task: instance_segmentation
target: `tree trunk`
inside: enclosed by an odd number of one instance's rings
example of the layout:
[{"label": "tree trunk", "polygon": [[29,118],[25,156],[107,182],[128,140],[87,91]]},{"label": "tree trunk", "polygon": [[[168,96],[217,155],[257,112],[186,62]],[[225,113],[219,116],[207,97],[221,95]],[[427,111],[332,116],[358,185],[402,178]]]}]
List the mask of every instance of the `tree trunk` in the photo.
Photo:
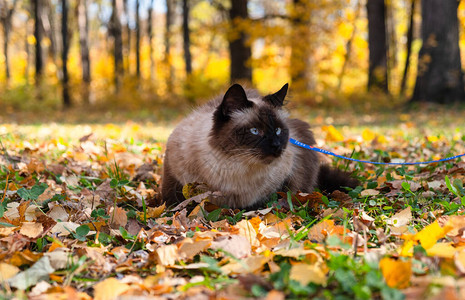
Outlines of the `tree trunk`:
[{"label": "tree trunk", "polygon": [[388,79],[387,60],[388,48],[386,34],[386,8],[384,0],[368,0],[367,3],[368,28],[369,42],[369,63],[368,86],[368,90],[379,90],[388,94]]},{"label": "tree trunk", "polygon": [[[58,40],[59,29],[57,29],[57,25],[55,22],[56,18],[55,13],[55,7],[51,0],[42,0],[41,17],[41,24],[44,31],[44,35],[49,38],[50,46],[45,50],[49,50],[47,53],[52,59],[55,65],[58,65],[58,59],[60,51],[59,47],[60,47]],[[57,74],[59,78],[63,77],[60,74],[61,70],[57,67]]]},{"label": "tree trunk", "polygon": [[26,22],[25,28],[26,34],[24,38],[26,58],[25,72],[24,74],[25,80],[27,85],[29,85],[29,77],[30,59],[31,54],[30,56],[29,39],[28,41],[29,33],[29,27],[27,23]]},{"label": "tree trunk", "polygon": [[77,8],[77,14],[79,33],[79,39],[81,59],[82,74],[83,86],[83,99],[86,103],[89,102],[89,91],[91,79],[90,63],[89,42],[89,33],[88,10],[88,0],[79,0]]},{"label": "tree trunk", "polygon": [[34,26],[35,48],[35,74],[36,84],[39,85],[43,69],[42,51],[41,42],[42,38],[41,29],[41,16],[40,18],[41,10],[41,0],[33,0],[34,12],[34,21],[35,19]]},{"label": "tree trunk", "polygon": [[165,55],[164,60],[166,65],[168,69],[168,74],[167,83],[168,91],[172,93],[173,85],[173,79],[174,81],[173,74],[174,72],[173,67],[171,61],[171,33],[172,17],[172,13],[173,7],[172,9],[173,1],[171,0],[166,0],[166,5],[167,9],[166,13],[165,34]]},{"label": "tree trunk", "polygon": [[[251,47],[247,43],[247,35],[242,29],[238,32],[236,32],[238,36],[229,40],[230,62],[230,79],[232,83],[239,80],[244,80],[252,82],[252,70],[250,66],[251,54]],[[247,7],[248,1],[246,0],[231,0],[231,7],[229,11],[231,26],[237,30],[236,26],[240,23],[248,20],[249,18]]]},{"label": "tree trunk", "polygon": [[465,95],[459,45],[459,36],[457,12],[459,1],[455,0],[422,0],[422,36],[423,44],[419,54],[417,77],[414,92],[411,101],[423,101],[441,103],[449,103],[458,101],[465,102]]},{"label": "tree trunk", "polygon": [[190,47],[190,39],[189,18],[190,9],[189,5],[188,0],[183,0],[183,41],[184,53],[185,67],[186,75],[190,75],[192,72],[192,61]]},{"label": "tree trunk", "polygon": [[126,19],[126,43],[124,53],[125,51],[126,59],[126,71],[127,69],[129,74],[131,69],[130,66],[131,44],[131,31],[129,23],[129,9],[128,0],[124,0],[124,11]]},{"label": "tree trunk", "polygon": [[65,108],[70,107],[71,105],[71,100],[69,92],[69,79],[67,65],[68,59],[69,41],[70,39],[68,33],[68,7],[67,0],[61,0],[62,12],[61,24],[62,42],[62,77],[63,99],[63,104]]},{"label": "tree trunk", "polygon": [[152,20],[154,0],[150,0],[150,4],[148,12],[148,28],[147,26],[148,34],[149,46],[150,66],[150,79],[153,80],[154,78],[155,71],[153,53],[153,20]]},{"label": "tree trunk", "polygon": [[109,25],[109,32],[113,38],[114,46],[113,44],[114,50],[114,79],[116,91],[118,91],[120,86],[120,77],[124,74],[123,63],[123,56],[122,47],[123,49],[122,34],[121,23],[119,17],[119,0],[112,0],[112,9],[113,7],[111,18]]},{"label": "tree trunk", "polygon": [[5,60],[5,73],[7,81],[9,80],[11,75],[10,73],[9,62],[8,49],[9,37],[12,24],[12,17],[18,1],[14,0],[13,3],[12,7],[8,7],[6,2],[2,5],[4,5],[4,8],[3,15],[1,11],[0,12],[1,22],[2,24],[4,36],[3,37],[3,48]]},{"label": "tree trunk", "polygon": [[140,23],[139,10],[140,0],[136,0],[136,75],[139,80],[140,78]]},{"label": "tree trunk", "polygon": [[308,4],[308,0],[293,0],[293,5],[291,15],[292,32],[291,39],[291,52],[289,72],[291,79],[293,89],[299,93],[305,92],[308,88],[310,83],[309,64],[310,66],[310,24],[311,10]]},{"label": "tree trunk", "polygon": [[409,22],[407,34],[406,53],[406,59],[402,78],[401,83],[400,91],[400,95],[404,95],[405,94],[406,84],[407,81],[410,62],[411,51],[412,47],[413,38],[414,26],[414,20],[415,8],[416,0],[411,0],[410,14],[409,18]]}]

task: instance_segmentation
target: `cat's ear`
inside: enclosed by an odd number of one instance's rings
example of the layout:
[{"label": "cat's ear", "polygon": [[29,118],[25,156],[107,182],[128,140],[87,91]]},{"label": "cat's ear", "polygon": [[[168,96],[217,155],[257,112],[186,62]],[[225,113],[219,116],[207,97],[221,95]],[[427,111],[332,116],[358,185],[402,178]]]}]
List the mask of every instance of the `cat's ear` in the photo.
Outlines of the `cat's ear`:
[{"label": "cat's ear", "polygon": [[279,107],[283,106],[285,97],[286,97],[288,89],[288,83],[286,83],[279,91],[273,94],[268,95],[263,98],[263,102],[264,101],[275,107]]},{"label": "cat's ear", "polygon": [[233,84],[228,90],[225,94],[222,102],[218,108],[219,113],[224,117],[228,119],[231,113],[235,111],[244,109],[249,108],[253,106],[253,102],[249,101],[244,90],[242,86],[238,84]]}]

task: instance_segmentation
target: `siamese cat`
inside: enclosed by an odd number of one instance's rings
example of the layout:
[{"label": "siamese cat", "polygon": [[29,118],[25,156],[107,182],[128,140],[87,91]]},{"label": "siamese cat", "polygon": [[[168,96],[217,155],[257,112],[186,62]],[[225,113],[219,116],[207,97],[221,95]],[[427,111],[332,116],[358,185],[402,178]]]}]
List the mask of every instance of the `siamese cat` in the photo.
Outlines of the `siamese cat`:
[{"label": "siamese cat", "polygon": [[278,92],[262,97],[254,90],[244,90],[240,84],[233,84],[223,96],[215,99],[200,107],[188,116],[177,126],[168,139],[164,163],[162,190],[163,200],[168,204],[176,204],[183,201],[182,188],[185,184],[195,182],[204,183],[213,191],[220,191],[223,196],[216,200],[216,205],[238,208],[256,207],[269,199],[270,195],[276,191],[311,192],[316,187],[323,191],[330,192],[343,187],[355,187],[359,183],[347,173],[331,168],[327,165],[321,163],[316,152],[290,144],[289,139],[291,137],[308,145],[315,145],[315,139],[306,122],[296,119],[291,119],[283,106],[288,89],[287,83]]}]

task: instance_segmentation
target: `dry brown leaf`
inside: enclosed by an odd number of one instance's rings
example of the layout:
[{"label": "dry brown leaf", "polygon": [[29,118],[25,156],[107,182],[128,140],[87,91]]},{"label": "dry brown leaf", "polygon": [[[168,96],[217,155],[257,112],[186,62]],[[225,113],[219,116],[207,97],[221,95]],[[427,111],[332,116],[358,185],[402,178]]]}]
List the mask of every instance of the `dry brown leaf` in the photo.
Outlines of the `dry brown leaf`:
[{"label": "dry brown leaf", "polygon": [[69,217],[69,215],[64,208],[60,205],[55,205],[47,214],[49,217],[56,221],[60,220],[63,222],[64,222],[68,221]]},{"label": "dry brown leaf", "polygon": [[41,235],[43,231],[43,225],[39,223],[31,222],[24,222],[21,227],[20,231],[19,232],[24,235],[31,238],[35,238]]},{"label": "dry brown leaf", "polygon": [[174,265],[176,261],[180,259],[180,258],[177,245],[165,245],[156,249],[157,261],[160,264],[165,266]]},{"label": "dry brown leaf", "polygon": [[313,283],[322,285],[326,285],[327,279],[324,269],[320,265],[303,263],[293,264],[289,275],[290,279],[295,280],[305,286],[310,283]]},{"label": "dry brown leaf", "polygon": [[421,184],[415,181],[401,180],[396,180],[385,183],[391,185],[394,189],[398,190],[402,190],[402,184],[403,182],[407,182],[410,186],[410,190],[413,192],[414,192],[421,188]]},{"label": "dry brown leaf", "polygon": [[250,245],[257,247],[260,246],[260,242],[257,238],[257,233],[252,222],[248,220],[243,220],[239,222],[233,227],[238,230],[238,234],[245,237],[248,241],[249,241]]},{"label": "dry brown leaf", "polygon": [[4,237],[9,236],[16,230],[17,230],[17,227],[4,227],[0,228],[0,237]]},{"label": "dry brown leaf", "polygon": [[178,250],[180,258],[189,260],[193,258],[193,257],[201,252],[205,251],[210,245],[210,241],[194,241],[193,239],[189,238],[185,238],[184,240],[180,242],[179,246],[179,250]]},{"label": "dry brown leaf", "polygon": [[[166,206],[164,202],[161,206],[155,207],[147,207],[146,213],[146,217],[149,218],[157,218],[161,216],[161,215],[164,211]],[[138,216],[143,219],[144,217],[144,212],[138,212]]]},{"label": "dry brown leaf", "polygon": [[58,222],[50,231],[50,233],[54,234],[58,234],[60,236],[66,236],[71,234],[71,232],[75,232],[76,228],[80,226],[80,225],[74,222]]},{"label": "dry brown leaf", "polygon": [[380,192],[378,190],[372,189],[366,189],[362,191],[361,194],[362,197],[373,196],[375,196],[379,194]]},{"label": "dry brown leaf", "polygon": [[223,236],[218,238],[211,243],[211,248],[216,250],[221,249],[231,254],[236,258],[241,259],[251,255],[251,246],[249,241],[246,237],[238,235],[231,235],[229,236]]},{"label": "dry brown leaf", "polygon": [[409,205],[407,208],[397,213],[390,218],[386,219],[386,223],[391,231],[392,236],[393,235],[401,235],[407,232],[408,232],[408,225],[412,219],[411,207]]},{"label": "dry brown leaf", "polygon": [[31,265],[40,259],[43,255],[42,253],[38,253],[36,254],[32,252],[28,249],[25,250],[20,252],[15,252],[9,260],[9,263],[15,266],[19,267],[25,265]]},{"label": "dry brown leaf", "polygon": [[266,297],[265,300],[284,300],[285,298],[285,294],[283,292],[275,290],[273,290],[269,292]]},{"label": "dry brown leaf", "polygon": [[226,265],[220,268],[227,274],[232,273],[237,274],[252,273],[259,272],[267,262],[271,260],[271,256],[258,255],[256,256],[250,256],[246,258],[241,260],[237,260],[233,261]]},{"label": "dry brown leaf", "polygon": [[20,270],[17,266],[9,264],[4,262],[0,262],[0,283],[13,277],[17,274]]},{"label": "dry brown leaf", "polygon": [[115,229],[119,229],[121,227],[125,227],[127,223],[128,218],[127,217],[126,211],[120,207],[116,207],[116,209],[113,209],[113,206],[109,213],[110,217],[110,224],[111,228]]},{"label": "dry brown leaf", "polygon": [[131,287],[127,284],[123,283],[115,278],[107,278],[94,286],[94,300],[111,300],[115,299],[122,294],[128,291]]}]

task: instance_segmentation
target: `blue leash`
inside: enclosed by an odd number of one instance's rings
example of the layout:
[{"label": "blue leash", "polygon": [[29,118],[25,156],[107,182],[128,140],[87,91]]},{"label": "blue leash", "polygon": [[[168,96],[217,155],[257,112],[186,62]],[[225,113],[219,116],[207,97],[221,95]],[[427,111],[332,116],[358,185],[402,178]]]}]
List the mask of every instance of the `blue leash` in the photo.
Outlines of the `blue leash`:
[{"label": "blue leash", "polygon": [[418,165],[435,163],[447,161],[459,158],[465,156],[465,153],[458,155],[438,160],[427,161],[423,162],[408,162],[392,163],[376,162],[356,159],[336,154],[330,151],[311,146],[298,141],[290,137],[290,142],[295,145],[303,148],[322,153],[328,155],[334,156],[343,159],[358,162],[370,164],[383,165]]}]

